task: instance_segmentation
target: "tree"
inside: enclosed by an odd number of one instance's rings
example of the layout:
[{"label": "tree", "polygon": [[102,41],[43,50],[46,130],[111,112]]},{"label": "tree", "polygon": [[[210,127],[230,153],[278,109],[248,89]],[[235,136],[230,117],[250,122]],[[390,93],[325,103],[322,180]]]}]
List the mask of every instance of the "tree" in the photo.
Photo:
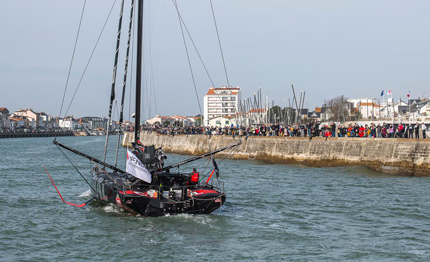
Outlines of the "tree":
[{"label": "tree", "polygon": [[296,114],[296,110],[290,107],[286,107],[282,109],[281,107],[276,105],[269,109],[268,116],[269,123],[275,123],[288,124],[293,124],[295,120]]},{"label": "tree", "polygon": [[332,121],[339,122],[345,122],[349,117],[348,101],[347,103],[346,101],[347,99],[342,96],[338,96],[327,101],[326,104],[327,109],[330,117],[328,119]]},{"label": "tree", "polygon": [[196,119],[194,123],[194,124],[196,127],[200,127],[202,125],[202,121],[203,117],[199,117],[201,118]]}]

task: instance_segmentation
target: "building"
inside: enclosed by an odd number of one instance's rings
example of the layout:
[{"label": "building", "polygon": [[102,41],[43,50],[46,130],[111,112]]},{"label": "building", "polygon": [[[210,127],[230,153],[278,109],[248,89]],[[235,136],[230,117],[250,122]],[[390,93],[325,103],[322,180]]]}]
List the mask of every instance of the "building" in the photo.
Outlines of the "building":
[{"label": "building", "polygon": [[51,116],[47,114],[44,112],[40,112],[39,115],[39,122],[38,127],[41,129],[49,129],[53,127],[53,125],[51,121]]},{"label": "building", "polygon": [[78,124],[73,117],[74,116],[68,116],[61,119],[59,119],[59,127],[64,129],[67,130],[74,130],[76,129]]},{"label": "building", "polygon": [[145,121],[147,124],[154,125],[161,125],[163,126],[167,124],[168,125],[169,125],[177,120],[173,118],[175,117],[167,116],[156,115],[154,118],[149,119]]},{"label": "building", "polygon": [[11,116],[10,118],[9,116],[10,126],[10,130],[12,131],[16,130],[23,129],[26,127],[28,127],[28,119],[27,119],[24,117],[15,116]]},{"label": "building", "polygon": [[366,119],[375,119],[380,118],[380,112],[382,108],[383,107],[373,102],[359,102],[357,105],[358,110],[363,118]]},{"label": "building", "polygon": [[236,126],[236,118],[232,116],[220,116],[218,117],[217,117],[210,119],[208,125],[214,127],[222,127],[220,128],[231,126]]},{"label": "building", "polygon": [[35,129],[39,127],[39,113],[37,113],[32,109],[20,109],[18,110],[13,112],[12,117],[15,117],[24,118],[28,120],[26,124],[27,127],[29,128],[33,128]]},{"label": "building", "polygon": [[207,126],[209,125],[211,119],[219,117],[234,117],[238,109],[238,104],[241,100],[241,87],[225,87],[217,88],[211,87],[207,93],[204,97],[204,125]]},{"label": "building", "polygon": [[9,110],[7,108],[3,107],[1,107],[0,110],[0,130],[2,130],[9,127],[8,122],[8,118]]},{"label": "building", "polygon": [[97,129],[101,129],[106,130],[108,119],[106,118],[96,117],[92,117],[86,116],[88,117],[83,117],[80,119],[81,123],[86,123],[84,122],[90,123],[85,125],[86,129],[87,127],[91,130]]}]

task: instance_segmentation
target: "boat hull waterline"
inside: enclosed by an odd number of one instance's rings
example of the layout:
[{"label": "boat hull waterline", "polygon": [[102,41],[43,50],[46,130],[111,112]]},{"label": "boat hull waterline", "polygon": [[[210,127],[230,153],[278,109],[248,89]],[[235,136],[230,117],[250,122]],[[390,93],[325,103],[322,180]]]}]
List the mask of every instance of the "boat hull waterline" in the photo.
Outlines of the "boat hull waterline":
[{"label": "boat hull waterline", "polygon": [[[226,200],[226,195],[212,185],[200,185],[184,187],[174,190],[165,190],[163,195],[163,190],[158,189],[156,190],[150,189],[146,191],[131,188],[127,190],[119,189],[111,179],[107,179],[103,173],[101,178],[97,173],[93,178],[92,183],[93,188],[92,195],[95,199],[104,204],[115,204],[126,211],[136,215],[148,217],[155,217],[179,214],[209,214],[222,207]],[[175,192],[173,197],[171,192]]]}]

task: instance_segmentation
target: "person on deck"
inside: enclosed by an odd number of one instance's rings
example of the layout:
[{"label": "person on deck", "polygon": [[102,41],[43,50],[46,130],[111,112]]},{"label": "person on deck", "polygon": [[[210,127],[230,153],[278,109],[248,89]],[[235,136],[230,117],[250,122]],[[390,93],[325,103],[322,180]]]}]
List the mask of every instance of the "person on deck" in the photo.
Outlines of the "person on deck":
[{"label": "person on deck", "polygon": [[421,126],[422,130],[422,135],[423,139],[426,139],[426,130],[427,128],[425,124],[424,123],[423,121],[422,123],[422,128]]},{"label": "person on deck", "polygon": [[193,168],[192,174],[191,176],[190,183],[188,184],[193,185],[197,185],[199,181],[199,174],[196,169],[197,168]]}]

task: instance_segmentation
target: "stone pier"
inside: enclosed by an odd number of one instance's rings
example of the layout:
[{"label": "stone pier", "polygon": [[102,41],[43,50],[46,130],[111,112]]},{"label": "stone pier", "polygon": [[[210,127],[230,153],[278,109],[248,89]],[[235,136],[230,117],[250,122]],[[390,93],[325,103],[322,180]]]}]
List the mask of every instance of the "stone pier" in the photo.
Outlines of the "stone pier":
[{"label": "stone pier", "polygon": [[[430,140],[375,138],[323,138],[316,137],[311,140],[307,138],[255,137],[250,137],[245,141],[235,150],[234,154],[220,153],[234,159],[255,159],[270,163],[289,164],[301,164],[318,167],[323,167],[353,165],[365,165],[372,169],[386,173],[409,176],[430,176]],[[236,143],[238,138],[215,136],[208,137],[203,135],[184,135],[172,136],[142,133],[141,140],[144,144],[153,144],[157,147],[161,147],[167,152],[183,154],[198,155],[208,151],[208,141],[212,149],[221,148]],[[134,133],[126,133],[123,138],[123,146],[129,145],[134,138]]]}]

